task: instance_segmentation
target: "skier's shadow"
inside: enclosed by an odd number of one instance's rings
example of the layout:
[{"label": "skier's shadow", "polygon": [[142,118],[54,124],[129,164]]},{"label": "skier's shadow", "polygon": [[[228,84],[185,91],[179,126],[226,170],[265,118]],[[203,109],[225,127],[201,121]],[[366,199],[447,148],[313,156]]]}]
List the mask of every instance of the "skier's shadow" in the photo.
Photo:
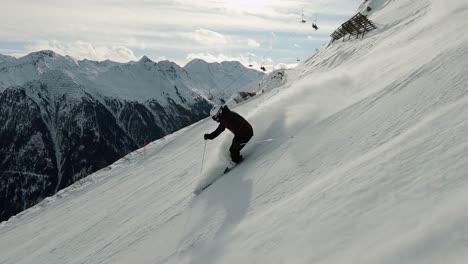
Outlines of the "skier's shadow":
[{"label": "skier's shadow", "polygon": [[[212,212],[216,212],[219,208],[223,208],[225,213],[224,220],[208,243],[202,246],[201,250],[193,255],[192,264],[205,263],[218,263],[216,260],[224,254],[224,246],[230,239],[230,233],[242,220],[247,215],[252,193],[252,179],[244,179],[245,171],[243,174],[244,167],[240,165],[223,177],[223,180],[214,184],[211,190],[206,190],[203,198],[206,202],[207,211]],[[210,223],[212,218],[217,216],[211,215],[207,215],[198,223]],[[206,258],[207,252],[210,257]]]}]

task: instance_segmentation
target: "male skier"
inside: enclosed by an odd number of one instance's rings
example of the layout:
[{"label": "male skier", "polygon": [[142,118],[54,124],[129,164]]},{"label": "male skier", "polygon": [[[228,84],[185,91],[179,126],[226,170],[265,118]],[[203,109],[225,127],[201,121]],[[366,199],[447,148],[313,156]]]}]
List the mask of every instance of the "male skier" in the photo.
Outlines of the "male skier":
[{"label": "male skier", "polygon": [[210,113],[213,120],[219,123],[218,127],[213,132],[208,134],[204,134],[204,140],[211,140],[215,138],[225,130],[226,128],[232,132],[234,136],[231,147],[229,149],[232,161],[237,164],[244,159],[240,154],[240,151],[253,136],[253,130],[251,125],[240,115],[230,110],[226,105],[222,106],[217,105],[213,108]]}]

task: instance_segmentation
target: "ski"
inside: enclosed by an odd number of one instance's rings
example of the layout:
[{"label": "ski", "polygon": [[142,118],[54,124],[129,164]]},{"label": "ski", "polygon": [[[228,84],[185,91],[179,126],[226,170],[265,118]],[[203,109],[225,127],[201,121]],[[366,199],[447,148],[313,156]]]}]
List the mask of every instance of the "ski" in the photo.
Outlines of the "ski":
[{"label": "ski", "polygon": [[214,178],[211,180],[206,184],[202,187],[201,188],[197,188],[194,192],[195,195],[197,195],[204,191],[205,190],[209,187],[219,179],[225,174],[227,173],[239,165],[243,160],[242,158],[241,162],[238,163],[231,167],[232,168],[226,167],[222,175],[219,176]]},{"label": "ski", "polygon": [[196,195],[198,195],[209,187],[220,178],[222,177],[220,176],[218,176],[211,180],[206,184],[203,187],[195,189],[193,193]]}]

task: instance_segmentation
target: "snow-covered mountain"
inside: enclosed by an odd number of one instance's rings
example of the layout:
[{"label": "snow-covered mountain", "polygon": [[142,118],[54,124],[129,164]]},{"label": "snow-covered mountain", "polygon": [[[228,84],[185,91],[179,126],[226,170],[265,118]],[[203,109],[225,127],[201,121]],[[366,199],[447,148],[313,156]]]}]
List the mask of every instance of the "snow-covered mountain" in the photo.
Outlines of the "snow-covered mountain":
[{"label": "snow-covered mountain", "polygon": [[116,97],[129,100],[144,101],[149,97],[163,100],[167,96],[179,97],[173,86],[181,87],[180,92],[198,96],[215,95],[223,95],[227,97],[240,90],[250,83],[261,79],[265,74],[245,67],[238,62],[208,63],[199,59],[195,59],[182,68],[173,62],[167,61],[154,62],[144,55],[138,62],[122,63],[107,61],[99,62],[86,60],[78,61],[69,56],[62,56],[52,51],[39,51],[17,59],[7,56],[2,57],[3,62],[0,66],[0,92],[10,86],[21,85],[40,78],[44,73],[57,70],[61,71],[73,81],[83,87],[94,96],[107,97]]},{"label": "snow-covered mountain", "polygon": [[[194,59],[183,68],[190,74],[192,82],[198,87],[200,93],[209,98],[211,97],[227,99],[232,95],[239,91],[239,87],[245,87],[251,84],[255,83],[265,75],[264,73],[251,69],[246,69],[240,62],[234,61],[228,61],[220,63],[207,63],[206,61],[199,59]],[[253,91],[250,89],[246,89],[244,90]]]},{"label": "snow-covered mountain", "polygon": [[0,225],[0,262],[5,264],[46,263],[227,263],[373,263],[465,263],[468,256],[468,198],[468,139],[468,31],[468,3],[464,0],[368,0],[366,4],[376,6],[368,16],[379,26],[377,30],[357,40],[337,41],[294,69],[284,72],[285,83],[278,85],[277,78],[266,78],[263,83],[271,82],[277,86],[232,109],[245,116],[254,128],[255,136],[242,151],[246,160],[197,196],[191,194],[202,180],[221,175],[225,162],[223,155],[229,147],[232,136],[227,132],[215,140],[205,143],[201,136],[217,127],[212,120],[206,119],[150,144],[86,178]]},{"label": "snow-covered mountain", "polygon": [[15,59],[15,58],[11,56],[5,55],[0,54],[0,63],[6,62],[7,61],[11,61]]},{"label": "snow-covered mountain", "polygon": [[[230,81],[234,78],[243,78],[247,75],[253,82],[257,73],[244,74],[240,65],[224,62],[222,67],[211,68],[190,73],[173,62],[165,61],[156,63],[145,57],[136,62],[128,63],[118,63],[109,61],[99,62],[84,60],[79,62],[68,56],[62,56],[52,51],[39,51],[18,59],[6,56],[0,67],[0,193],[2,199],[0,206],[0,220],[4,220],[87,175],[110,164],[145,143],[160,138],[207,116],[211,106],[203,92],[209,85],[201,82],[205,78],[209,84],[216,78],[222,80],[223,76]],[[240,90],[246,81],[243,80],[232,85],[229,89]],[[213,89],[224,88],[221,84]],[[251,72],[248,68],[243,68],[247,72]]]}]

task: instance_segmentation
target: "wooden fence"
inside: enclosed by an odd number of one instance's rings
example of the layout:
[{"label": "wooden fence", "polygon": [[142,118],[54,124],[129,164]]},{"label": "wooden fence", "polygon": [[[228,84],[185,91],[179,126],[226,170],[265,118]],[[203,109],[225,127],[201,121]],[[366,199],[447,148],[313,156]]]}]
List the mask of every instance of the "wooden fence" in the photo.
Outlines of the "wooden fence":
[{"label": "wooden fence", "polygon": [[358,13],[350,19],[344,23],[330,35],[332,39],[331,43],[342,38],[344,42],[347,35],[349,40],[352,36],[356,36],[357,39],[359,36],[364,37],[364,34],[377,28],[374,23],[365,16],[360,13]]}]

